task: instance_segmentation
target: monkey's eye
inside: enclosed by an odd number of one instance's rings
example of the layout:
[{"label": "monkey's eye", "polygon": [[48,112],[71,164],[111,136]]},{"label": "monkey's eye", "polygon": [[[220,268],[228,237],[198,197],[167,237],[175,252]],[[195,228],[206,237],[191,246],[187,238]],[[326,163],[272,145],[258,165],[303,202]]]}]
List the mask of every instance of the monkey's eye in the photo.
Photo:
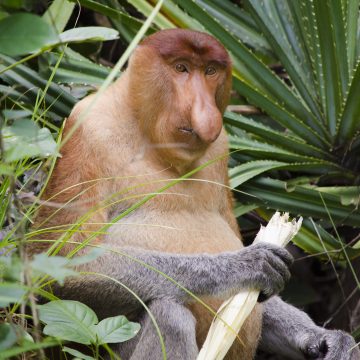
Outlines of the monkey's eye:
[{"label": "monkey's eye", "polygon": [[187,69],[185,65],[180,63],[177,63],[175,66],[175,70],[178,72],[187,72]]},{"label": "monkey's eye", "polygon": [[208,67],[207,67],[205,71],[205,75],[209,75],[210,76],[215,74],[216,72],[216,71],[215,67],[211,66],[210,66]]}]

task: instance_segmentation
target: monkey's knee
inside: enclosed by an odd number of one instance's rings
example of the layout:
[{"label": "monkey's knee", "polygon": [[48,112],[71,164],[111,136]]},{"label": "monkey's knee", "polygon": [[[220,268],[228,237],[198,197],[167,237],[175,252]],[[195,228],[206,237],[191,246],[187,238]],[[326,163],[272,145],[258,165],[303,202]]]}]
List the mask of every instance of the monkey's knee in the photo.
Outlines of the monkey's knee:
[{"label": "monkey's knee", "polygon": [[[163,299],[161,300],[153,300],[148,306],[150,311],[154,317],[160,330],[165,346],[167,358],[174,360],[191,360],[196,359],[198,352],[195,333],[195,319],[190,310],[175,301]],[[142,322],[142,327],[139,340],[137,345],[130,359],[137,360],[141,359],[154,360],[163,359],[160,338],[150,317],[146,314]]]}]

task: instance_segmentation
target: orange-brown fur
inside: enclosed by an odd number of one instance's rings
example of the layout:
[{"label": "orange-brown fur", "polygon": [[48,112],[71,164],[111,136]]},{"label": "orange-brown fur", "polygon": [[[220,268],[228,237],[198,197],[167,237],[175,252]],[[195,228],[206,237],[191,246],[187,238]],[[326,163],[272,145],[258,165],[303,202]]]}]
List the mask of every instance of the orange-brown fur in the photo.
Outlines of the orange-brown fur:
[{"label": "orange-brown fur", "polygon": [[[214,41],[199,55],[194,48],[189,50],[176,32],[163,32],[158,44],[147,40],[135,52],[125,73],[102,94],[68,142],[63,147],[44,197],[54,203],[67,205],[60,209],[52,206],[41,206],[34,227],[45,227],[73,224],[91,209],[92,213],[72,239],[80,242],[90,234],[85,231],[95,231],[117,214],[135,203],[146,194],[157,192],[162,186],[210,160],[220,157],[217,161],[147,202],[111,228],[106,236],[99,236],[95,239],[116,246],[130,245],[141,248],[176,253],[217,253],[239,249],[242,245],[238,227],[232,211],[232,199],[230,191],[221,185],[228,185],[227,168],[227,139],[223,129],[216,140],[203,123],[198,126],[205,140],[174,130],[178,123],[203,113],[221,117],[228,100],[231,83],[231,70],[230,61],[220,44]],[[181,56],[196,64],[207,56],[211,58],[212,54],[221,58],[224,66],[219,68],[216,78],[208,79],[199,75],[190,84],[174,85],[174,79],[177,75],[170,66],[171,57]],[[240,333],[242,344],[238,342],[233,347],[228,358],[253,359],[260,332],[261,308],[257,307]],[[199,304],[189,304],[197,319],[198,340],[201,345],[213,316]],[[77,104],[66,123],[64,137],[72,127],[77,125],[81,112],[85,110],[93,100],[93,94]],[[197,101],[203,101],[197,113],[191,114],[192,100],[198,95]],[[29,251],[33,253],[43,251],[48,247],[43,243],[33,244]],[[205,299],[215,310],[223,300],[216,299]],[[72,246],[66,244],[60,253],[66,254]],[[55,239],[59,235],[51,234],[44,237]],[[197,35],[199,44],[205,35]],[[116,205],[104,206],[112,201],[117,201]],[[176,145],[186,142],[189,148]]]}]

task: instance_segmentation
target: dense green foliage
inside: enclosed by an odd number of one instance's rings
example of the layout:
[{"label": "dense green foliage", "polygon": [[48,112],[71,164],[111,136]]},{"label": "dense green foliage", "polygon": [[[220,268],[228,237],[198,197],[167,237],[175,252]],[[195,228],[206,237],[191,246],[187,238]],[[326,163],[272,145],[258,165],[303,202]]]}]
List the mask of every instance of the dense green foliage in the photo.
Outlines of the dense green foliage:
[{"label": "dense green foliage", "polygon": [[[231,152],[230,173],[232,187],[236,188],[236,212],[245,235],[256,233],[259,223],[268,219],[275,210],[288,211],[294,216],[301,215],[305,218],[304,226],[294,241],[302,249],[349,270],[359,295],[360,286],[353,263],[360,254],[359,228],[360,224],[360,103],[358,99],[360,83],[360,33],[359,0],[302,0],[298,1],[274,0],[245,0],[237,7],[236,1],[210,0],[166,0],[151,24],[142,30],[149,34],[159,29],[174,27],[183,27],[210,32],[220,40],[231,53],[234,67],[233,76],[234,94],[224,118],[229,135]],[[153,10],[155,1],[78,0],[87,14],[97,13],[97,22],[91,17],[91,26],[77,26],[77,8],[73,0],[55,0],[48,9],[45,1],[5,0],[0,2],[0,116],[1,126],[0,201],[1,253],[0,264],[0,304],[5,322],[0,325],[0,350],[4,358],[59,343],[52,336],[65,340],[69,340],[53,323],[46,321],[46,307],[40,308],[40,320],[47,326],[40,336],[34,295],[41,295],[52,301],[56,298],[42,286],[51,279],[61,282],[74,272],[72,260],[53,256],[38,257],[30,261],[23,252],[24,243],[36,238],[37,233],[29,228],[41,195],[59,152],[62,122],[77,101],[117,74],[98,62],[109,64],[115,61],[108,53],[122,54]],[[57,309],[60,321],[64,307],[69,306],[72,310],[66,313],[69,329],[79,336],[79,343],[90,344],[95,358],[99,356],[99,346],[113,342],[125,341],[138,331],[137,325],[119,317],[98,323],[95,314],[81,304],[54,302],[49,304],[64,304]],[[25,303],[30,305],[34,326],[27,331],[23,312]],[[118,45],[104,55],[100,44],[119,37]],[[85,325],[77,316],[79,309],[90,315]],[[67,352],[79,358],[88,358],[66,347]],[[85,335],[79,330],[85,327],[93,329]],[[126,53],[117,66],[126,62]]]}]

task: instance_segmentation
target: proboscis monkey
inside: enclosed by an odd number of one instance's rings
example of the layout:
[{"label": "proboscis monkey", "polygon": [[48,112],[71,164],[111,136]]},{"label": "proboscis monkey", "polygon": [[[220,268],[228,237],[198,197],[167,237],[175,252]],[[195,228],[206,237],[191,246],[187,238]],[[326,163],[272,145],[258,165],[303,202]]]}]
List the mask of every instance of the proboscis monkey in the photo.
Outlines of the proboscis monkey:
[{"label": "proboscis monkey", "polygon": [[[109,251],[79,269],[104,274],[128,286],[146,303],[157,321],[165,341],[168,360],[195,360],[213,315],[181,288],[154,270],[134,260],[135,258],[168,275],[215,309],[224,300],[241,289],[258,289],[268,298],[279,292],[288,278],[292,258],[286,250],[264,243],[243,248],[237,224],[232,211],[232,199],[227,186],[227,138],[222,126],[222,115],[228,102],[231,85],[231,61],[224,47],[210,35],[194,31],[174,29],[159,32],[145,39],[133,53],[127,69],[118,80],[103,93],[74,134],[61,150],[62,157],[58,161],[44,196],[52,202],[41,206],[35,225],[42,228],[63,225],[69,228],[81,218],[81,225],[70,241],[81,242],[125,210],[129,213],[108,229],[107,234],[99,234],[91,242],[126,253],[128,257]],[[236,342],[228,355],[229,359],[253,359],[257,347],[294,359],[315,358],[341,360],[359,358],[358,350],[348,351],[354,344],[352,336],[340,331],[330,331],[316,326],[306,314],[287,304],[277,297],[273,297],[254,309],[239,335],[241,341]],[[99,276],[85,275],[68,279],[56,293],[63,298],[79,300],[89,305],[102,317],[125,314],[141,323],[141,332],[132,340],[115,348],[123,359],[140,360],[162,360],[159,338],[148,315],[133,295],[112,280]],[[209,161],[217,160],[149,200],[133,211],[128,210],[141,199]],[[76,124],[79,116],[92,100],[93,94],[78,102],[67,121],[65,134]],[[43,242],[32,246],[31,253],[43,251],[48,247]],[[65,255],[75,247],[67,242],[60,252]],[[55,202],[64,206],[59,208],[50,205]]]}]

